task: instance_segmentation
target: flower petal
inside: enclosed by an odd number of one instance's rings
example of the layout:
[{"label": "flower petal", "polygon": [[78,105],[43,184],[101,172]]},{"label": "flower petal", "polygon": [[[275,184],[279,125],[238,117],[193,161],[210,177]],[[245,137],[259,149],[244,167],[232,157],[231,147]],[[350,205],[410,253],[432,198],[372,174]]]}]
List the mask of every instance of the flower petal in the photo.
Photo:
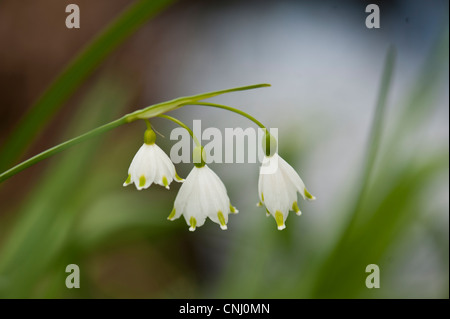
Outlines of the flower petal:
[{"label": "flower petal", "polygon": [[184,212],[186,208],[187,203],[194,189],[198,173],[198,168],[194,166],[194,167],[191,171],[187,177],[185,181],[181,186],[175,199],[174,206],[176,211],[175,215],[171,219],[171,220],[179,218]]},{"label": "flower petal", "polygon": [[297,172],[292,168],[292,166],[287,163],[283,158],[279,156],[279,165],[286,179],[290,181],[292,184],[302,196],[305,200],[306,199],[305,194],[305,185],[304,183]]}]

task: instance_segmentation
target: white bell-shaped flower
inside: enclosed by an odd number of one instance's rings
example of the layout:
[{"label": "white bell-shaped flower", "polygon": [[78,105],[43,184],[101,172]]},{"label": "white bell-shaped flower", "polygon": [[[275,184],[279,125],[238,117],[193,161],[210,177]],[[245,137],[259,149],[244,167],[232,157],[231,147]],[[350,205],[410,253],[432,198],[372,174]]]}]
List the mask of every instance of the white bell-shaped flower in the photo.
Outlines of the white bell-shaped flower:
[{"label": "white bell-shaped flower", "polygon": [[295,211],[297,215],[302,215],[298,206],[297,199],[297,192],[301,194],[304,199],[311,200],[315,200],[315,197],[308,192],[302,180],[295,170],[281,157],[276,153],[271,156],[265,156],[260,170],[258,190],[260,201],[257,205],[261,206],[265,204],[267,215],[271,215],[275,218],[279,231],[285,228],[285,222],[288,216],[290,210]]},{"label": "white bell-shaped flower", "polygon": [[195,165],[180,188],[175,200],[173,209],[168,218],[170,220],[178,219],[183,214],[190,231],[193,231],[204,224],[207,216],[214,222],[220,225],[221,229],[226,230],[227,226],[229,213],[238,213],[237,209],[231,205],[225,186],[215,172],[210,169],[207,165],[203,162]]},{"label": "white bell-shaped flower", "polygon": [[172,181],[175,180],[179,182],[185,181],[177,175],[174,165],[168,156],[155,142],[156,136],[152,129],[147,129],[144,136],[144,143],[135,155],[128,170],[128,176],[123,185],[124,186],[134,183],[138,190],[149,188],[154,183],[163,186],[168,189]]}]

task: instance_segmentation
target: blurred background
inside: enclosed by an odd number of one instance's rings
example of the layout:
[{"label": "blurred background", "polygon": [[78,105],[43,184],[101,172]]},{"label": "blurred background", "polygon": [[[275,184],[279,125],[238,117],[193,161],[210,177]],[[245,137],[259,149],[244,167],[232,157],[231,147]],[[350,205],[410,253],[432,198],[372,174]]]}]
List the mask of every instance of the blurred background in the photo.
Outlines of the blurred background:
[{"label": "blurred background", "polygon": [[[284,232],[277,231],[275,221],[256,207],[258,164],[210,164],[226,185],[231,200],[241,213],[231,217],[226,233],[210,221],[191,234],[183,219],[167,222],[179,185],[172,183],[170,192],[156,185],[144,191],[122,187],[131,160],[142,142],[145,125],[138,121],[121,127],[39,163],[0,184],[0,298],[449,298],[449,126],[448,1],[377,1],[381,12],[381,29],[369,29],[365,27],[367,1],[154,1],[163,5],[128,34],[120,27],[110,34],[109,42],[122,41],[91,65],[85,60],[71,62],[85,47],[100,54],[106,45],[94,46],[95,38],[137,2],[121,0],[19,1],[0,1],[0,172],[48,148],[137,109],[177,97],[257,83],[271,83],[273,87],[219,96],[211,100],[243,109],[270,127],[279,128],[279,152],[298,172],[317,200],[312,202],[299,201],[303,216],[289,216]],[[191,126],[194,119],[202,119],[202,128],[251,127],[253,123],[223,110],[191,106],[170,113]],[[398,53],[384,113],[377,107],[386,53],[392,44]],[[151,123],[164,137],[158,136],[158,143],[168,154],[174,142],[169,139],[174,124],[158,118]],[[65,288],[65,266],[74,263],[81,268],[81,289]],[[67,29],[65,8],[70,2],[80,5],[81,29]],[[378,264],[381,275],[380,289],[368,289],[365,285],[367,264]],[[178,173],[185,178],[193,164],[177,164]],[[62,70],[70,75],[61,81]],[[17,138],[22,132],[26,142]]]}]

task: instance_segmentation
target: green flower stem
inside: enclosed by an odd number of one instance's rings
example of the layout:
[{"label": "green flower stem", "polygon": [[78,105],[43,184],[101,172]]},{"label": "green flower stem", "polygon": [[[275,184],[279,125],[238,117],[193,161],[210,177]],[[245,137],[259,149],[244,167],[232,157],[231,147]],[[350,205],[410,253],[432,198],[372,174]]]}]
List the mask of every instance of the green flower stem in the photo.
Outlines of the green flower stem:
[{"label": "green flower stem", "polygon": [[224,109],[238,114],[245,117],[253,122],[266,132],[267,132],[267,130],[265,126],[255,118],[247,113],[241,110],[228,106],[213,103],[203,102],[197,102],[195,103],[189,103],[189,105],[200,105],[214,107]]},{"label": "green flower stem", "polygon": [[190,135],[194,141],[196,145],[196,146],[201,147],[201,144],[193,132],[189,127],[179,120],[173,117],[163,114],[157,116],[163,118],[164,118],[169,120],[177,124],[188,131]]},{"label": "green flower stem", "polygon": [[96,128],[86,133],[62,143],[38,154],[23,162],[0,174],[0,183],[23,170],[33,165],[42,160],[54,155],[79,143],[115,128],[128,122],[125,116],[114,121],[104,125]]},{"label": "green flower stem", "polygon": [[[270,86],[270,84],[255,84],[257,85],[246,86],[211,92],[185,97],[181,97],[173,100],[152,105],[145,108],[126,115],[116,120],[94,129],[84,134],[62,143],[38,154],[31,158],[19,164],[0,174],[0,183],[27,168],[42,160],[71,147],[83,141],[113,129],[121,125],[141,119],[146,120],[153,117],[161,115],[166,112],[176,109],[188,104],[199,103],[197,101],[216,96],[221,94]],[[191,135],[199,146],[200,144],[192,134]],[[217,106],[215,107],[229,108],[227,107]]]}]

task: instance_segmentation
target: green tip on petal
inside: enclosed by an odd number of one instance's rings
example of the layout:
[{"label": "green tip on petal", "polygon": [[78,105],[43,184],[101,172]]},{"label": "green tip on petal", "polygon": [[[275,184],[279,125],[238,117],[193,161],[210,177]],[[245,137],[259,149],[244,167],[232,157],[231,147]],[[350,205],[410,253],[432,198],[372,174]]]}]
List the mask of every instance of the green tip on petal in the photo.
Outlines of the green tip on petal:
[{"label": "green tip on petal", "polygon": [[189,223],[190,221],[190,226],[189,231],[195,231],[196,227],[196,219],[193,217],[191,217]]},{"label": "green tip on petal", "polygon": [[139,187],[144,187],[145,183],[146,183],[146,179],[144,175],[142,175],[139,179]]},{"label": "green tip on petal", "polygon": [[304,192],[304,194],[307,199],[311,200],[315,200],[316,198],[316,197],[309,193],[305,187]]},{"label": "green tip on petal", "polygon": [[180,182],[184,182],[184,179],[182,178],[175,172],[175,179]]},{"label": "green tip on petal", "polygon": [[167,219],[172,221],[175,216],[176,212],[176,210],[174,207],[172,211],[170,214]]},{"label": "green tip on petal", "polygon": [[301,215],[301,212],[298,206],[297,202],[294,202],[292,206],[292,210],[296,212],[295,213],[299,216]]},{"label": "green tip on petal", "polygon": [[230,204],[230,212],[234,214],[237,214],[239,211],[235,208],[237,207],[235,207]]},{"label": "green tip on petal", "polygon": [[124,186],[126,186],[130,184],[131,182],[131,174],[128,174],[128,176],[126,180],[123,185]]},{"label": "green tip on petal", "polygon": [[261,201],[257,203],[256,206],[259,207],[263,206],[263,203]]},{"label": "green tip on petal", "polygon": [[222,212],[223,211],[220,211],[217,213],[220,224],[220,226],[222,230],[226,230],[227,228],[227,227],[224,216]]},{"label": "green tip on petal", "polygon": [[284,223],[283,215],[280,211],[276,211],[275,215],[275,219],[277,224],[278,230],[282,230],[286,228],[285,224]]},{"label": "green tip on petal", "polygon": [[262,192],[261,194],[261,199],[263,203],[264,201],[264,196]]},{"label": "green tip on petal", "polygon": [[163,176],[162,178],[162,182],[166,189],[169,189],[169,186],[168,181],[166,176]]},{"label": "green tip on petal", "polygon": [[268,209],[266,207],[266,215],[267,217],[270,216],[270,213]]}]

